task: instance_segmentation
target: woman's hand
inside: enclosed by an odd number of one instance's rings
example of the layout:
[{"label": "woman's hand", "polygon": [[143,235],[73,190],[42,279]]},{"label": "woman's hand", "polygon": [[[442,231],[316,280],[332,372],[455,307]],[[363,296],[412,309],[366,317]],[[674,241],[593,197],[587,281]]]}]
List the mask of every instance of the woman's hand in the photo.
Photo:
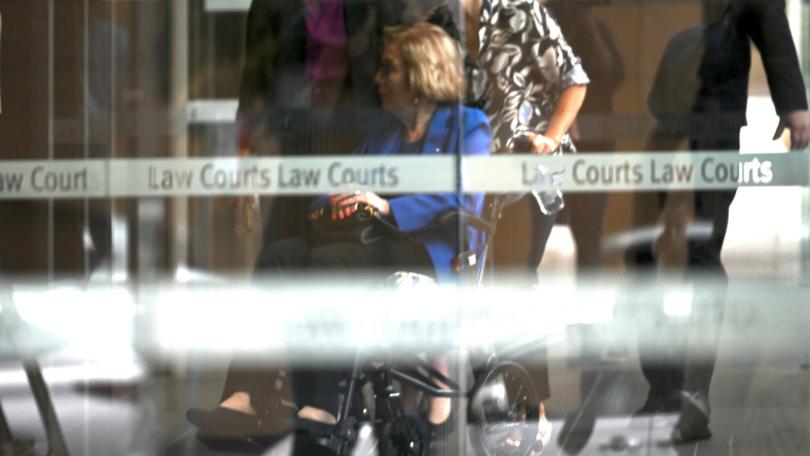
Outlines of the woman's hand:
[{"label": "woman's hand", "polygon": [[545,135],[533,133],[526,133],[526,137],[531,141],[532,145],[531,152],[537,154],[551,154],[559,147],[560,141]]},{"label": "woman's hand", "polygon": [[333,196],[330,200],[329,205],[331,208],[331,216],[332,220],[342,219],[349,216],[357,210],[357,203],[364,203],[377,209],[379,213],[385,216],[390,215],[390,205],[387,200],[371,192],[364,191],[362,192],[358,191],[353,193]]}]

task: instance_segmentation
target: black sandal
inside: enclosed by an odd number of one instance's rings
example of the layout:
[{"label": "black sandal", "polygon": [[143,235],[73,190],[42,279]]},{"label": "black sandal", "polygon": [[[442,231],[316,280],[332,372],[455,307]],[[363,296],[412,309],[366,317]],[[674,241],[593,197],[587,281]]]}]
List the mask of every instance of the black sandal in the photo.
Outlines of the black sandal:
[{"label": "black sandal", "polygon": [[197,439],[212,448],[244,452],[251,452],[264,451],[271,445],[277,442],[292,430],[289,421],[269,417],[261,418],[253,415],[222,407],[218,407],[208,411],[196,408],[189,409],[186,414],[186,419],[198,428]]}]

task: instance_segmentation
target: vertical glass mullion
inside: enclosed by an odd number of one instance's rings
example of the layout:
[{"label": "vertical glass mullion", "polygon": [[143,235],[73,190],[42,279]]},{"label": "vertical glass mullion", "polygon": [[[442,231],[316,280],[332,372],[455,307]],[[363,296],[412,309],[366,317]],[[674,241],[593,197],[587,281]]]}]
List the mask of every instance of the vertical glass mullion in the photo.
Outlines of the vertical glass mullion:
[{"label": "vertical glass mullion", "polygon": [[[801,253],[800,276],[805,280],[810,278],[810,187],[806,187],[803,192],[802,205],[802,222],[804,226],[802,227],[803,237],[801,248]],[[806,87],[810,87],[810,56],[808,56],[807,51],[810,47],[810,0],[804,0],[799,7],[801,18],[801,33],[800,56]],[[810,168],[807,171],[810,176]]]},{"label": "vertical glass mullion", "polygon": [[[89,9],[89,0],[83,0],[82,7],[82,77],[81,85],[82,95],[82,128],[83,159],[87,161],[90,157],[89,150],[90,146],[89,113]],[[90,261],[90,252],[84,234],[89,236],[90,224],[90,198],[85,198],[83,202],[83,236],[82,240],[83,250],[83,266],[84,276],[89,279],[92,272]]]},{"label": "vertical glass mullion", "polygon": [[[55,149],[54,124],[55,107],[54,86],[54,67],[55,63],[54,54],[55,26],[54,22],[55,8],[54,0],[48,0],[47,13],[47,31],[48,35],[47,44],[47,60],[48,64],[47,89],[48,116],[47,121],[47,152],[48,160],[53,160]],[[54,199],[48,199],[47,214],[47,281],[52,282],[54,278],[55,246],[55,223],[54,218],[55,214]]]},{"label": "vertical glass mullion", "polygon": [[[172,2],[171,21],[172,46],[171,51],[171,92],[170,109],[173,114],[177,114],[172,122],[178,122],[172,130],[171,145],[170,152],[173,158],[182,158],[188,156],[188,122],[184,113],[189,99],[189,38],[190,28],[189,1],[185,0]],[[187,266],[189,249],[188,240],[188,198],[182,197],[177,197],[172,199],[169,207],[170,215],[169,219],[170,239],[169,265],[171,269],[183,268]]]}]

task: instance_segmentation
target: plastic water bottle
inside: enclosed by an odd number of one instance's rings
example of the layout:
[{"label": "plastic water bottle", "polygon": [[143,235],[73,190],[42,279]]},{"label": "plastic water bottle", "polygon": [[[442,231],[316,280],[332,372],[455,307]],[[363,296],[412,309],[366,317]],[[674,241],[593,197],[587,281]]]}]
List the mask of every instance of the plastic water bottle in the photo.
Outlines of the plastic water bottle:
[{"label": "plastic water bottle", "polygon": [[554,170],[542,165],[537,165],[537,171],[542,185],[535,193],[540,208],[543,214],[548,215],[554,215],[565,207],[564,198],[561,189],[564,178],[564,169]]}]

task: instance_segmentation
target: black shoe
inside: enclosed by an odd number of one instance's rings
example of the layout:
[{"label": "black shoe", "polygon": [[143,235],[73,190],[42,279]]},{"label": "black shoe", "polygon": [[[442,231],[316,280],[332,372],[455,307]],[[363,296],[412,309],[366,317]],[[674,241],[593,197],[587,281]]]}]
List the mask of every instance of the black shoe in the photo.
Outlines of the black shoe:
[{"label": "black shoe", "polygon": [[587,444],[593,432],[595,426],[596,418],[595,414],[586,410],[579,409],[567,415],[558,437],[559,446],[568,454],[577,454],[582,451]]},{"label": "black shoe", "polygon": [[194,408],[187,410],[186,419],[198,428],[197,439],[213,448],[226,449],[237,451],[251,452],[264,450],[290,432],[291,428],[287,421],[271,418],[260,419],[259,417],[223,407],[219,407],[209,411]]},{"label": "black shoe", "polygon": [[681,399],[681,412],[679,420],[673,431],[672,438],[673,442],[678,443],[686,443],[704,440],[711,438],[712,434],[709,428],[710,414],[710,409],[707,394],[699,391],[681,391],[680,395]]}]

